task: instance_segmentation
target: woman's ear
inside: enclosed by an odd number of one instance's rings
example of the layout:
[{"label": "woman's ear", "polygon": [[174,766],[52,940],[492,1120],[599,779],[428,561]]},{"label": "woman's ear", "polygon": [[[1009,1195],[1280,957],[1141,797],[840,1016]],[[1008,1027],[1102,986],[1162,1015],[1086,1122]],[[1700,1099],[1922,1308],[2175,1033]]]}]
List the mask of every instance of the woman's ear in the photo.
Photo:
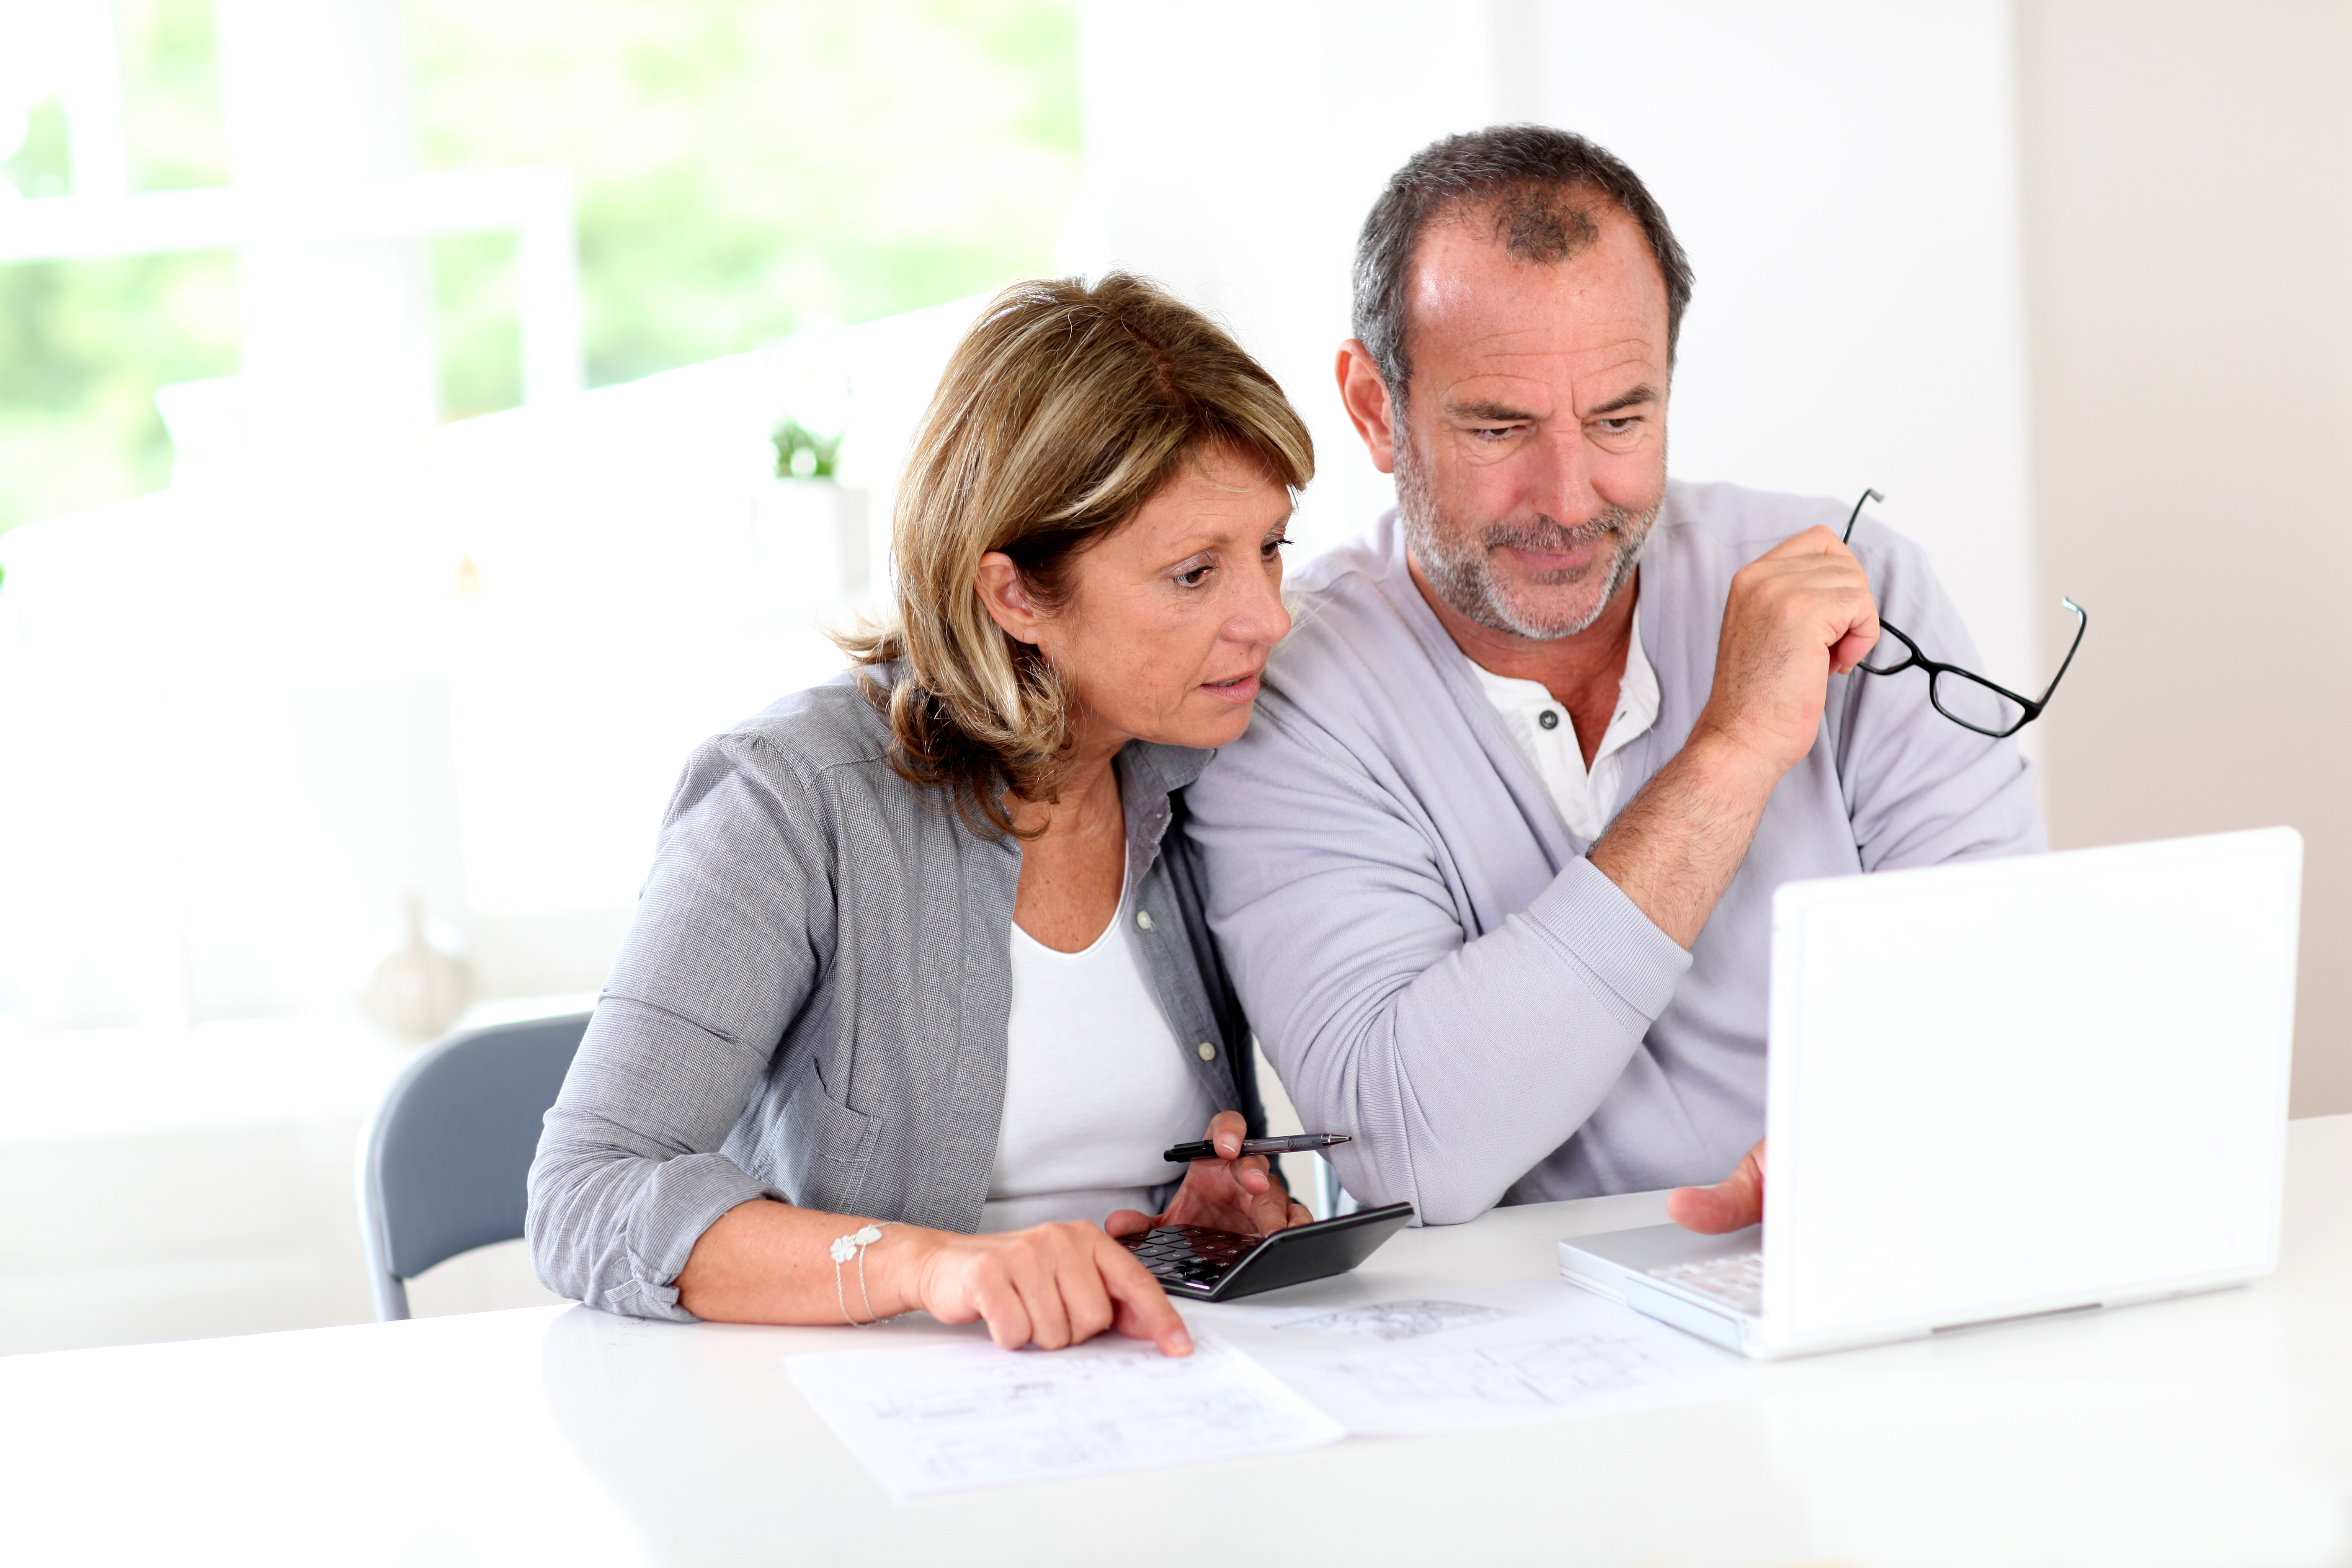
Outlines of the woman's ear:
[{"label": "woman's ear", "polygon": [[975,588],[988,614],[1003,631],[1018,640],[1034,645],[1041,641],[1040,616],[1032,603],[1017,564],[1003,552],[988,552],[980,560]]}]

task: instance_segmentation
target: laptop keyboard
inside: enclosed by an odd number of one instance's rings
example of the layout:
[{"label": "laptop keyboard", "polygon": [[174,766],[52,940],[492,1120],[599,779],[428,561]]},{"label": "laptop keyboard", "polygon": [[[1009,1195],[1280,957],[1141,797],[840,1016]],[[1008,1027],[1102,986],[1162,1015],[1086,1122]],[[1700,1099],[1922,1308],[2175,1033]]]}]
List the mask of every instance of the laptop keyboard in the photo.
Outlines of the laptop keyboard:
[{"label": "laptop keyboard", "polygon": [[1210,1289],[1262,1242],[1262,1237],[1188,1226],[1159,1226],[1139,1237],[1120,1239],[1150,1271],[1166,1282]]},{"label": "laptop keyboard", "polygon": [[1717,1300],[1738,1311],[1751,1315],[1760,1315],[1763,1259],[1760,1248],[1741,1254],[1675,1265],[1649,1271],[1654,1277]]}]

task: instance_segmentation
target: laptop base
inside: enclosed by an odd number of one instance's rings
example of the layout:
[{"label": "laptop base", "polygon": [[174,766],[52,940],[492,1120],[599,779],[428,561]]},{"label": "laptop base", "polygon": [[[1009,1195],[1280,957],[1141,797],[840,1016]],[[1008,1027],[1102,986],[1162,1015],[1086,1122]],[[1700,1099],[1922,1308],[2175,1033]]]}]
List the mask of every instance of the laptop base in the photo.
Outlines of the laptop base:
[{"label": "laptop base", "polygon": [[1719,1237],[1703,1236],[1667,1225],[1584,1237],[1559,1242],[1561,1275],[1573,1283],[1726,1350],[1757,1360],[1774,1360],[1933,1337],[1961,1331],[2176,1299],[2247,1285],[2253,1276],[2238,1272],[2158,1287],[2110,1290],[2098,1299],[2025,1304],[2019,1310],[1939,1322],[1885,1324],[1832,1334],[1775,1341],[1766,1338],[1762,1315],[1741,1311],[1652,1271],[1751,1251],[1760,1245],[1760,1226]]}]

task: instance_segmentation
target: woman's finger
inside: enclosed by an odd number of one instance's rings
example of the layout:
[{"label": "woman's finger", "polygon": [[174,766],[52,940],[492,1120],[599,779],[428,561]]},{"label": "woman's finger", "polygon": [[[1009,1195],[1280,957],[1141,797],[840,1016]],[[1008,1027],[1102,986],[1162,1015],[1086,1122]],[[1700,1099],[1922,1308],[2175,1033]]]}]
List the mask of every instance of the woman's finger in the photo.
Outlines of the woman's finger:
[{"label": "woman's finger", "polygon": [[1157,1281],[1132,1256],[1105,1237],[1098,1250],[1100,1278],[1112,1301],[1115,1330],[1126,1337],[1153,1341],[1167,1356],[1190,1355],[1193,1346],[1181,1319]]},{"label": "woman's finger", "polygon": [[1108,1289],[1102,1278],[1100,1265],[1092,1248],[1073,1247],[1061,1258],[1058,1277],[1063,1308],[1068,1321],[1072,1344],[1090,1340],[1110,1327],[1116,1315]]},{"label": "woman's finger", "polygon": [[1032,1337],[1029,1319],[1021,1294],[1001,1264],[1001,1253],[983,1261],[974,1282],[972,1297],[981,1317],[986,1321],[992,1342],[1002,1349],[1013,1350],[1030,1342]]},{"label": "woman's finger", "polygon": [[1253,1227],[1258,1234],[1266,1234],[1285,1228],[1290,1224],[1289,1212],[1293,1207],[1287,1193],[1269,1182],[1265,1189],[1255,1194],[1248,1205]]},{"label": "woman's finger", "polygon": [[1205,1135],[1207,1140],[1216,1146],[1218,1157],[1229,1161],[1239,1156],[1242,1142],[1246,1136],[1246,1121],[1238,1111],[1220,1111],[1212,1119]]},{"label": "woman's finger", "polygon": [[1050,1226],[1026,1239],[1016,1248],[1011,1272],[1028,1318],[1031,1342],[1044,1349],[1061,1349],[1071,1343],[1070,1326],[1062,1296],[1056,1258],[1053,1255],[1060,1239]]}]

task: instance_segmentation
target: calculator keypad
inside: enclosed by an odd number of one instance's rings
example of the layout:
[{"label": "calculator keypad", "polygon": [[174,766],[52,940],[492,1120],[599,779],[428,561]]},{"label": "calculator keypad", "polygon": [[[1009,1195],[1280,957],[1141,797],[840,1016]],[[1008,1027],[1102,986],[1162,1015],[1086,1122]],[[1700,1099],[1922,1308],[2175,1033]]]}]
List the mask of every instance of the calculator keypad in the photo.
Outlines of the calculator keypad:
[{"label": "calculator keypad", "polygon": [[1169,1226],[1120,1240],[1164,1284],[1203,1289],[1213,1289],[1233,1268],[1259,1246],[1263,1238],[1192,1226]]}]

